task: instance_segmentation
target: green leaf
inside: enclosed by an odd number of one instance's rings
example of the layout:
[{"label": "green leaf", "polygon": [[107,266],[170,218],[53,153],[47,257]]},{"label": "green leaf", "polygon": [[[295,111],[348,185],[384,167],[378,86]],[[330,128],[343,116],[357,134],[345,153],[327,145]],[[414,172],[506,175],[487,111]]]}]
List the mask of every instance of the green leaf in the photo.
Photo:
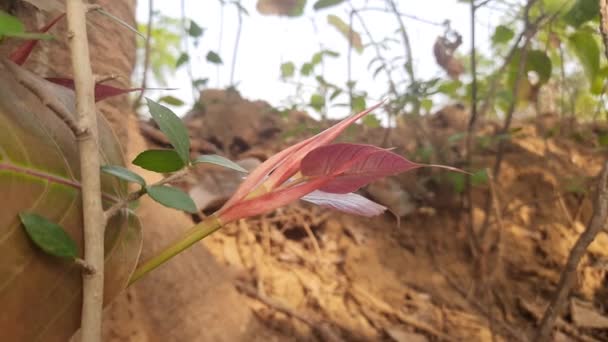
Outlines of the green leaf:
[{"label": "green leaf", "polygon": [[78,256],[77,246],[75,242],[65,231],[61,226],[39,215],[23,212],[19,214],[20,219],[23,224],[28,235],[32,241],[46,253],[57,257],[73,259]]},{"label": "green leaf", "polygon": [[543,84],[547,82],[550,79],[552,71],[552,66],[551,61],[549,57],[545,51],[539,50],[532,50],[528,52],[527,59],[527,70],[536,72],[538,74],[540,83]]},{"label": "green leaf", "polygon": [[160,186],[149,186],[145,188],[149,196],[157,202],[167,207],[185,211],[191,213],[197,213],[198,211],[195,204],[188,194],[177,188],[162,185]]},{"label": "green leaf", "polygon": [[430,98],[425,98],[420,101],[421,108],[423,108],[426,112],[430,112],[430,111],[432,108],[433,104],[433,100]]},{"label": "green leaf", "polygon": [[186,103],[180,99],[176,97],[169,95],[159,98],[158,101],[160,103],[165,103],[174,106],[182,106]]},{"label": "green leaf", "polygon": [[598,144],[603,147],[608,146],[608,133],[604,133],[597,136],[597,138]]},{"label": "green leaf", "polygon": [[16,17],[9,14],[1,10],[0,11],[0,35],[6,35],[10,36],[17,33],[24,33],[24,26],[20,20]]},{"label": "green leaf", "polygon": [[304,63],[301,68],[300,70],[300,74],[303,76],[309,76],[312,72],[314,67],[313,64],[309,63]]},{"label": "green leaf", "polygon": [[318,0],[313,6],[314,10],[319,10],[327,8],[338,5],[344,2],[344,0]]},{"label": "green leaf", "polygon": [[189,55],[185,53],[181,53],[176,62],[175,66],[178,68],[184,64],[185,63],[189,61]]},{"label": "green leaf", "polygon": [[101,171],[107,173],[126,181],[136,183],[145,186],[146,184],[145,180],[137,174],[123,167],[115,165],[105,165],[101,167]]},{"label": "green leaf", "polygon": [[148,150],[139,154],[132,162],[134,164],[148,170],[161,173],[174,172],[183,168],[185,164],[179,155],[175,150]]},{"label": "green leaf", "polygon": [[599,15],[599,2],[596,0],[577,0],[573,7],[564,15],[564,20],[570,25],[577,28],[586,22],[595,18]]},{"label": "green leaf", "polygon": [[595,76],[599,71],[600,63],[600,48],[595,38],[592,33],[583,31],[577,31],[568,37],[568,42],[571,49],[576,55],[583,67],[590,84],[592,83]]},{"label": "green leaf", "polygon": [[498,45],[507,43],[514,37],[515,33],[512,29],[504,25],[498,25],[495,29],[494,33],[491,38],[494,45]]},{"label": "green leaf", "polygon": [[366,109],[366,101],[364,96],[353,96],[351,106],[351,110],[356,113],[360,112]]},{"label": "green leaf", "polygon": [[192,82],[194,87],[198,88],[206,86],[208,82],[208,78],[205,78],[201,79],[197,79]]},{"label": "green leaf", "polygon": [[334,15],[328,15],[327,18],[328,23],[335,28],[348,40],[350,40],[350,43],[355,50],[359,53],[362,53],[364,48],[363,47],[362,40],[360,34],[356,32],[345,22],[340,18]]},{"label": "green leaf", "polygon": [[316,94],[311,95],[311,96],[309,105],[313,108],[318,111],[321,111],[325,104],[325,99],[322,95]]},{"label": "green leaf", "polygon": [[203,35],[204,29],[199,26],[195,21],[191,20],[190,19],[190,24],[188,32],[189,36],[196,38],[197,38]]},{"label": "green leaf", "polygon": [[471,183],[474,187],[475,186],[488,183],[488,176],[485,169],[481,169],[483,170],[479,170],[471,175]]},{"label": "green leaf", "polygon": [[161,130],[167,137],[170,142],[176,150],[183,162],[187,164],[189,160],[189,156],[190,144],[188,132],[182,120],[168,108],[159,104],[148,98],[146,98],[150,113]]},{"label": "green leaf", "polygon": [[223,62],[221,58],[218,54],[213,51],[209,51],[206,56],[206,60],[211,63],[216,64],[223,64]]},{"label": "green leaf", "polygon": [[293,62],[285,62],[287,63],[282,63],[280,68],[281,70],[281,77],[284,78],[289,78],[293,76],[294,75],[295,67],[295,66]]},{"label": "green leaf", "polygon": [[362,123],[366,126],[372,128],[376,128],[380,127],[380,121],[375,114],[369,114],[365,116],[364,116],[362,120]]},{"label": "green leaf", "polygon": [[191,162],[194,164],[207,163],[214,164],[241,172],[247,173],[249,172],[238,164],[228,159],[218,155],[201,155]]}]

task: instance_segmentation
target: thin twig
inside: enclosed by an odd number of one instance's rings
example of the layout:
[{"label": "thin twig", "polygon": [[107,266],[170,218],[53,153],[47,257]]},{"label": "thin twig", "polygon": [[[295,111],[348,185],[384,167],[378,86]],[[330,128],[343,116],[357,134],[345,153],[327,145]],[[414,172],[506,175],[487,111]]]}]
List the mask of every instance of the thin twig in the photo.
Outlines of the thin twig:
[{"label": "thin twig", "polygon": [[[106,220],[108,220],[119,212],[122,208],[126,207],[129,203],[138,199],[147,193],[144,187],[140,190],[129,193],[125,198],[114,204],[109,208],[105,211],[104,215]],[[170,183],[175,181],[183,177],[188,174],[190,168],[185,168],[172,174],[152,184],[152,186],[158,186]]]},{"label": "thin twig", "polygon": [[66,5],[68,32],[74,78],[79,127],[84,128],[84,133],[77,137],[79,152],[81,180],[82,184],[82,201],[84,224],[84,260],[96,271],[91,274],[83,273],[83,298],[81,322],[82,341],[90,342],[101,342],[101,332],[104,280],[104,237],[105,223],[102,202],[100,178],[100,168],[97,121],[94,92],[94,80],[90,63],[88,40],[87,36],[86,7],[82,0],[67,0]]},{"label": "thin twig", "polygon": [[[192,68],[192,64],[190,56],[190,49],[189,36],[190,38],[189,28],[186,27],[186,7],[185,0],[180,0],[181,22],[181,26],[183,33],[183,48],[188,58],[186,62],[186,67],[187,73],[191,83],[192,95],[192,99],[195,104],[198,96],[197,89],[194,85],[194,74]],[[189,25],[192,25],[191,21]]]},{"label": "thin twig", "polygon": [[420,115],[420,106],[419,91],[414,71],[412,50],[408,34],[401,16],[400,15],[396,4],[394,0],[387,0],[387,1],[393,12],[399,25],[399,30],[403,40],[404,48],[405,55],[407,59],[405,66],[406,71],[409,77],[411,85],[414,90],[413,99],[413,107],[412,111],[414,115]]},{"label": "thin twig", "polygon": [[230,82],[229,86],[234,86],[234,79],[236,67],[236,62],[238,54],[243,23],[243,16],[241,8],[237,6],[238,17],[236,37],[235,38],[235,42],[233,50],[233,54],[231,63],[231,67]]},{"label": "thin twig", "polygon": [[600,174],[597,189],[597,194],[594,203],[593,215],[586,229],[578,238],[570,252],[565,266],[561,273],[556,292],[544,313],[535,336],[533,340],[539,342],[547,341],[557,318],[565,306],[567,297],[575,282],[577,277],[577,268],[588,247],[593,241],[599,232],[601,232],[608,218],[608,162],[606,162]]},{"label": "thin twig", "polygon": [[146,36],[144,58],[143,72],[142,75],[141,90],[137,98],[133,103],[133,110],[137,109],[143,98],[145,90],[147,86],[147,77],[150,65],[151,45],[151,39],[153,23],[154,13],[154,0],[149,0],[148,4],[149,8],[148,15],[148,20],[146,30]]}]

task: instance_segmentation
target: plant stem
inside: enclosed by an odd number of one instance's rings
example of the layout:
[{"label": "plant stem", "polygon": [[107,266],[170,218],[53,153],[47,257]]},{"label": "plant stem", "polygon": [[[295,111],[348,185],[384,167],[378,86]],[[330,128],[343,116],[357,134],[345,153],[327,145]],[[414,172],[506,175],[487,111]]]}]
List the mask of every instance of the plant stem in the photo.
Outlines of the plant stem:
[{"label": "plant stem", "polygon": [[91,68],[87,35],[86,13],[87,9],[82,0],[67,0],[66,7],[68,31],[76,94],[76,101],[79,125],[85,131],[77,137],[79,152],[82,189],[82,200],[84,223],[84,259],[92,268],[92,272],[83,274],[83,300],[81,322],[82,341],[93,342],[101,342],[101,332],[104,280],[104,238],[105,222],[101,198],[99,147],[98,142],[97,121],[94,97],[94,80]]},{"label": "plant stem", "polygon": [[136,269],[129,281],[129,286],[140,279],[145,275],[158,267],[197,242],[208,236],[222,227],[222,224],[218,218],[212,215],[206,218],[205,220],[191,228],[185,233],[184,237],[170,245],[155,256]]},{"label": "plant stem", "polygon": [[149,9],[148,14],[148,19],[146,31],[146,36],[144,58],[144,62],[142,75],[141,90],[137,98],[133,103],[133,110],[136,110],[139,106],[144,96],[145,91],[147,86],[147,77],[150,66],[151,43],[152,35],[152,30],[154,15],[154,4],[153,0],[149,0],[148,5]]}]

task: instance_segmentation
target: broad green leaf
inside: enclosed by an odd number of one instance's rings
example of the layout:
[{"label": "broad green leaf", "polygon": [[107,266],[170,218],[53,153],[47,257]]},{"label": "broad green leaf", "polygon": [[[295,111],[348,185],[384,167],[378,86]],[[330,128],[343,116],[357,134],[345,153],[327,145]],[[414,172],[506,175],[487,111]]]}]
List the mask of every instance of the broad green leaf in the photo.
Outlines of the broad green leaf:
[{"label": "broad green leaf", "polygon": [[[0,333],[5,341],[67,341],[79,327],[81,310],[82,284],[81,270],[72,263],[47,255],[31,242],[20,221],[19,214],[24,212],[35,213],[61,225],[77,244],[77,250],[82,251],[82,215],[79,153],[76,140],[69,128],[30,91],[16,80],[14,74],[43,89],[65,106],[68,113],[76,113],[73,90],[53,85],[23,68],[9,69],[0,62],[0,187],[2,195],[0,199],[0,280],[0,301],[5,316],[19,319],[0,319]],[[124,290],[138,259],[142,241],[141,229],[137,220],[129,211],[123,210],[111,219],[105,230],[105,272],[104,297],[106,305],[119,293]],[[123,165],[124,160],[118,140],[103,117],[98,115],[101,165]],[[105,209],[128,196],[127,182],[102,172],[101,181],[103,205]]]},{"label": "broad green leaf", "polygon": [[106,172],[104,173],[110,174],[126,181],[136,183],[145,186],[146,184],[145,180],[140,176],[132,171],[129,170],[121,166],[113,165],[106,165],[101,167],[101,171]]},{"label": "broad green leaf", "polygon": [[185,211],[191,213],[197,213],[198,211],[195,204],[188,194],[177,188],[161,185],[163,186],[150,186],[146,187],[146,191],[150,197],[159,203],[167,207]]},{"label": "broad green leaf", "polygon": [[167,137],[184,163],[187,164],[189,160],[189,156],[190,144],[188,132],[182,120],[168,108],[159,104],[148,98],[146,98],[150,113],[161,130]]},{"label": "broad green leaf", "polygon": [[199,26],[195,21],[191,20],[190,21],[190,25],[188,31],[189,36],[196,38],[198,38],[203,35],[204,29]]},{"label": "broad green leaf", "polygon": [[432,108],[433,104],[433,100],[430,98],[425,98],[421,100],[420,103],[421,108],[425,110],[426,112],[430,112],[430,111]]},{"label": "broad green leaf", "polygon": [[217,53],[213,51],[209,51],[206,56],[206,60],[211,63],[216,64],[223,64],[223,62],[221,58]]},{"label": "broad green leaf", "polygon": [[133,164],[148,170],[161,173],[174,172],[182,169],[185,165],[181,158],[175,150],[148,150],[140,153],[132,162]]},{"label": "broad green leaf", "polygon": [[570,25],[577,28],[586,22],[595,18],[599,15],[599,2],[596,0],[577,0],[574,5],[564,16],[564,20]]},{"label": "broad green leaf", "polygon": [[16,33],[24,33],[24,26],[22,22],[18,18],[0,10],[0,35],[7,35],[9,36]]},{"label": "broad green leaf", "polygon": [[313,108],[318,111],[321,111],[323,108],[325,104],[325,99],[322,95],[316,94],[312,94],[310,100],[309,105]]},{"label": "broad green leaf", "polygon": [[550,79],[552,71],[552,66],[551,61],[549,57],[545,51],[539,50],[532,50],[528,51],[527,62],[527,70],[536,72],[538,74],[540,83],[543,84],[547,82]]},{"label": "broad green leaf", "polygon": [[292,62],[285,62],[287,63],[282,63],[280,69],[281,67],[281,77],[284,78],[289,78],[293,76],[294,75],[295,67],[294,63]]},{"label": "broad green leaf", "polygon": [[494,33],[491,38],[494,45],[498,45],[508,43],[514,37],[515,33],[512,29],[504,25],[498,25],[495,29]]},{"label": "broad green leaf", "polygon": [[184,101],[176,97],[169,95],[159,98],[158,101],[160,103],[165,103],[174,106],[182,106],[185,104]]},{"label": "broad green leaf", "polygon": [[344,2],[344,0],[318,0],[313,6],[313,7],[315,10],[319,10],[327,8],[338,5]]},{"label": "broad green leaf", "polygon": [[248,171],[242,167],[238,164],[228,159],[218,155],[201,155],[191,162],[194,164],[205,163],[209,163],[232,169],[241,172],[247,173]]},{"label": "broad green leaf", "polygon": [[334,15],[328,15],[327,20],[330,25],[334,27],[348,40],[350,40],[350,43],[355,50],[359,53],[363,53],[363,47],[362,40],[360,34],[356,32],[345,22],[340,18]]},{"label": "broad green leaf", "polygon": [[301,68],[300,70],[300,74],[303,76],[308,76],[312,73],[314,66],[313,64],[309,63],[304,63]]},{"label": "broad green leaf", "polygon": [[31,213],[24,212],[19,214],[20,219],[31,240],[46,253],[58,257],[72,259],[78,257],[78,250],[75,242],[65,231],[61,226],[49,220],[42,216]]},{"label": "broad green leaf", "polygon": [[600,48],[593,34],[585,31],[577,31],[568,37],[568,42],[570,49],[574,52],[583,68],[591,85],[596,75],[599,71],[600,61]]}]

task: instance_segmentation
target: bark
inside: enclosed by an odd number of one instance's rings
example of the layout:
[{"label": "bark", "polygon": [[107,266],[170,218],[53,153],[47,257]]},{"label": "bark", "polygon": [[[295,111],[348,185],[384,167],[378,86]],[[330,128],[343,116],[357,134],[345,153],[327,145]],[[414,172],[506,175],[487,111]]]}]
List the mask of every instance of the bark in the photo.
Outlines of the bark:
[{"label": "bark", "polygon": [[[231,341],[272,340],[272,334],[258,322],[235,289],[226,269],[217,263],[202,244],[197,244],[189,250],[155,271],[127,290],[105,311],[104,332],[104,341]],[[120,86],[128,87],[135,60],[135,35],[107,18],[98,14],[89,14],[89,38],[94,75],[103,76],[113,74],[121,75]],[[141,259],[145,260],[193,224],[183,213],[162,207],[148,199],[143,199],[138,212],[144,231],[144,248]],[[98,108],[112,125],[124,148],[128,161],[147,147],[139,130],[136,118],[125,95],[98,103]],[[51,31],[56,34],[57,40],[41,43],[24,66],[43,76],[71,76],[71,64],[65,35],[66,25],[64,20]],[[43,13],[22,2],[1,1],[0,8],[20,17],[29,29],[40,27],[52,18],[53,14]],[[135,0],[101,0],[94,1],[113,14],[129,23],[134,24]],[[150,183],[159,180],[158,174],[137,170]],[[16,45],[3,43],[0,47],[0,55],[5,56]]]}]

